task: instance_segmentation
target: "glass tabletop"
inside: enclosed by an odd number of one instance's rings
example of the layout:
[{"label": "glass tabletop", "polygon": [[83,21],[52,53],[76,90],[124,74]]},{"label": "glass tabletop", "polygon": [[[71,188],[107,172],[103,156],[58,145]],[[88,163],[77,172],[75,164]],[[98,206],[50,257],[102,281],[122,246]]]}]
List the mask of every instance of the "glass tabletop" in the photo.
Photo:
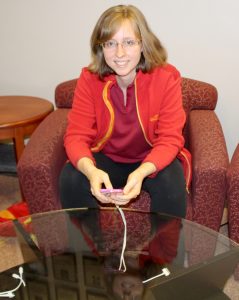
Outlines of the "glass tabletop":
[{"label": "glass tabletop", "polygon": [[13,294],[19,299],[49,300],[60,299],[78,300],[131,299],[231,299],[223,293],[224,284],[233,272],[239,260],[239,247],[225,236],[205,227],[187,220],[162,214],[127,209],[107,208],[105,209],[84,209],[62,210],[33,215],[9,222],[0,224],[0,296],[6,299]]}]

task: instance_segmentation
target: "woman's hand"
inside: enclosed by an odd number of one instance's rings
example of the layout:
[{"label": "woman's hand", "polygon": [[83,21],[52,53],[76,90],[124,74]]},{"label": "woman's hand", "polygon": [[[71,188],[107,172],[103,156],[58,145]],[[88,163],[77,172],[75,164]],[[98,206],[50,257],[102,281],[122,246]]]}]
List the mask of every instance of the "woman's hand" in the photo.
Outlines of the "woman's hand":
[{"label": "woman's hand", "polygon": [[142,185],[144,178],[153,173],[157,170],[156,169],[155,165],[149,162],[146,162],[139,166],[136,170],[131,173],[128,177],[127,183],[123,189],[123,194],[121,195],[112,196],[112,200],[113,199],[115,204],[120,205],[125,205],[130,202],[130,200],[135,198],[140,194]]},{"label": "woman's hand", "polygon": [[99,191],[101,190],[103,184],[107,189],[112,189],[112,185],[110,181],[109,177],[107,173],[100,169],[99,169],[94,165],[92,160],[86,157],[84,157],[78,161],[77,166],[78,170],[80,170],[88,179],[90,183],[91,191],[92,193],[96,198],[98,200],[102,203],[114,203],[112,199],[109,197],[107,197]]},{"label": "woman's hand", "polygon": [[118,205],[125,205],[129,203],[131,199],[133,199],[137,197],[140,193],[142,184],[142,182],[144,178],[143,174],[137,169],[128,176],[127,184],[125,186],[123,190],[123,194],[119,195],[112,195],[111,197],[115,204]]},{"label": "woman's hand", "polygon": [[90,183],[91,189],[92,194],[102,203],[114,203],[113,199],[112,198],[105,195],[100,191],[103,185],[108,189],[112,189],[112,185],[109,178],[108,174],[100,169],[96,168],[92,170],[91,171],[88,178]]}]

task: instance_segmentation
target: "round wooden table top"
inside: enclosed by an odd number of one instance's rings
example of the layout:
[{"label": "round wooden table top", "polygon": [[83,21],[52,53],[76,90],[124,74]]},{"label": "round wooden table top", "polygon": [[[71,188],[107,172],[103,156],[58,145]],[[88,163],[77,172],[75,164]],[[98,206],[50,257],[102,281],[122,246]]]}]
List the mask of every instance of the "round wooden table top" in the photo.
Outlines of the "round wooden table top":
[{"label": "round wooden table top", "polygon": [[46,116],[52,111],[54,110],[54,106],[50,101],[36,97],[26,96],[0,96],[0,128],[4,128],[15,127],[21,126],[25,124],[29,124],[37,122],[39,120],[41,120]]}]

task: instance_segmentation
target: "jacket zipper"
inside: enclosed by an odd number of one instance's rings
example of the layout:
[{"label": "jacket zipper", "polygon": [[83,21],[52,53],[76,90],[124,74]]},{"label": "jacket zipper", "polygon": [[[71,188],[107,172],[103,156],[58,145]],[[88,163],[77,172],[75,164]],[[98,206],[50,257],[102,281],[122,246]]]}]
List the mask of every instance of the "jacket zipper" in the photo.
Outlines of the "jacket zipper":
[{"label": "jacket zipper", "polygon": [[105,135],[95,146],[91,148],[91,151],[95,152],[99,151],[99,150],[104,143],[108,140],[112,132],[114,122],[115,118],[114,112],[111,105],[109,100],[108,99],[107,94],[108,96],[108,88],[112,81],[108,81],[105,86],[103,90],[103,99],[109,111],[111,116],[109,126],[107,131]]},{"label": "jacket zipper", "polygon": [[186,190],[188,194],[190,193],[189,190],[189,184],[191,176],[191,168],[190,164],[188,160],[188,158],[183,151],[182,149],[180,152],[183,157],[184,157],[188,167],[188,172],[186,180]]},{"label": "jacket zipper", "polygon": [[136,108],[137,114],[140,125],[141,128],[145,139],[148,144],[152,147],[153,147],[152,143],[149,141],[147,137],[142,123],[139,112],[138,105],[137,89],[137,86],[136,77],[134,81],[135,85],[135,92]]}]

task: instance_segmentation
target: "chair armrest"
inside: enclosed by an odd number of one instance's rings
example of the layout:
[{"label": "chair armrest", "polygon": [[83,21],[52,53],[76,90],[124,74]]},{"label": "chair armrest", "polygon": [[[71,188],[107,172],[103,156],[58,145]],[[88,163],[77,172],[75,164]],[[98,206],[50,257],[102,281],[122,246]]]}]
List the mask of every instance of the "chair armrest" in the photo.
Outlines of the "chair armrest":
[{"label": "chair armrest", "polygon": [[[192,184],[193,218],[202,224],[217,230],[219,229],[220,224],[226,198],[226,174],[229,162],[225,140],[221,125],[214,111],[206,110],[193,110],[189,116],[189,146],[192,156],[193,173]],[[205,225],[205,219],[207,220]]]},{"label": "chair armrest", "polygon": [[[235,180],[239,180],[239,144],[238,144],[233,154],[230,165],[228,169],[227,174],[228,182],[231,183],[235,178]],[[239,190],[239,184],[238,186],[238,192]]]},{"label": "chair armrest", "polygon": [[[234,240],[238,243],[239,243],[239,143],[236,148],[232,157],[230,165],[227,172],[227,194],[228,208],[229,230],[229,234],[230,238]],[[238,270],[238,277],[239,275],[239,268]]]},{"label": "chair armrest", "polygon": [[58,109],[50,114],[37,128],[34,132],[24,150],[17,167],[20,183],[24,197],[28,204],[30,212],[33,213],[59,209],[60,205],[58,187],[58,180],[61,169],[67,159],[63,143],[63,138],[66,126],[68,109]]}]

